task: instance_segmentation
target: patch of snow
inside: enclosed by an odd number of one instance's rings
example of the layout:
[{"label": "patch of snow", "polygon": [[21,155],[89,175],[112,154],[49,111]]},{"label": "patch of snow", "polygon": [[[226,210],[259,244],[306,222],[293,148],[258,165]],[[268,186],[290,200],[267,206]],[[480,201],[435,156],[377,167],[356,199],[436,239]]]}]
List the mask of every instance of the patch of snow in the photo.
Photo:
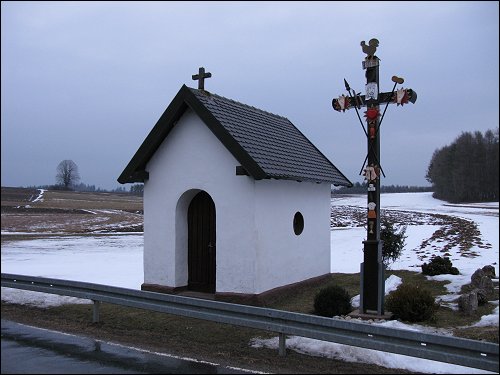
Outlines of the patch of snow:
[{"label": "patch of snow", "polygon": [[40,192],[38,196],[32,201],[33,203],[36,202],[43,202],[43,195],[46,190],[44,189],[38,189]]},{"label": "patch of snow", "polygon": [[[395,275],[390,275],[385,281],[385,295],[387,295],[391,292],[397,289],[398,286],[402,283],[402,279],[399,277]],[[355,308],[359,308],[360,302],[360,295],[357,295],[351,298],[351,305]]]},{"label": "patch of snow", "polygon": [[[471,326],[473,327],[494,326],[499,326],[499,307],[497,306],[494,311],[490,315],[482,316],[479,322],[476,323]],[[494,301],[496,302],[497,305],[498,301]]]},{"label": "patch of snow", "polygon": [[[288,336],[286,342],[287,348],[304,354],[346,361],[347,362],[355,362],[373,364],[389,368],[395,368],[422,373],[465,374],[463,373],[478,374],[486,374],[491,372],[450,364],[429,360],[390,353],[329,342],[296,336]],[[256,338],[251,341],[250,345],[255,348],[260,348],[264,347],[277,350],[279,345],[279,337],[268,339],[264,339]]]}]

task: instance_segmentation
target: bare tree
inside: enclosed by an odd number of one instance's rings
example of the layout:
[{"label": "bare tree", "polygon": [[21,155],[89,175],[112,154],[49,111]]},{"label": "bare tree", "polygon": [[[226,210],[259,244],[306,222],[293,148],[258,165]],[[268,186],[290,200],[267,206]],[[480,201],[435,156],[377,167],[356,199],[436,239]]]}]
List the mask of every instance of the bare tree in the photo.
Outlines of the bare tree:
[{"label": "bare tree", "polygon": [[59,164],[57,168],[56,180],[58,184],[63,185],[65,190],[69,190],[70,186],[74,185],[79,182],[80,178],[77,165],[71,160],[62,160]]}]

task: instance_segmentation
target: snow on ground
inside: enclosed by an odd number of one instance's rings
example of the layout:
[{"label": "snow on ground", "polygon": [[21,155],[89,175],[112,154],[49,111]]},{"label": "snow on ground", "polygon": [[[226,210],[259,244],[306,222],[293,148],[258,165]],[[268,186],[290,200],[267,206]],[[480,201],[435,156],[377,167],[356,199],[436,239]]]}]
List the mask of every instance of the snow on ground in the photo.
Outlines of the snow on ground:
[{"label": "snow on ground", "polygon": [[[324,357],[341,360],[348,362],[357,362],[377,365],[389,368],[397,368],[420,373],[465,374],[487,374],[491,372],[423,359],[379,351],[370,349],[366,349],[312,339],[304,337],[293,336],[287,338],[286,342],[287,348],[304,354]],[[254,339],[251,344],[254,348],[265,347],[278,350],[279,341],[278,337],[269,339]]]},{"label": "snow on ground", "polygon": [[[18,241],[8,241],[8,233],[2,233],[1,266],[2,272],[90,282],[134,289],[139,289],[143,279],[143,234],[115,234],[96,236],[56,236],[38,239]],[[450,250],[453,265],[460,270],[460,275],[439,275],[432,278],[452,281],[447,286],[450,294],[441,298],[446,302],[457,298],[461,285],[470,283],[470,277],[475,270],[486,265],[493,265],[499,276],[499,203],[487,203],[451,205],[433,198],[431,193],[381,194],[381,209],[428,214],[444,214],[474,221],[481,233],[481,240],[491,247],[472,246],[477,256],[465,256],[456,248]],[[351,361],[364,362],[425,373],[488,373],[484,371],[459,366],[305,338],[292,336],[287,338],[287,347],[299,352]],[[363,244],[367,231],[362,227],[349,226],[332,229],[331,234],[332,256],[331,272],[357,273],[363,258]],[[439,225],[433,224],[408,225],[406,233],[406,246],[400,259],[391,265],[391,269],[404,269],[420,272],[422,260],[418,252],[421,242],[429,240]],[[85,300],[6,288],[1,289],[1,300],[17,303],[26,303],[44,306],[66,303],[91,303]],[[332,199],[332,206],[344,205],[366,208],[366,195],[336,197]],[[391,321],[375,323],[403,329],[427,331],[427,327]],[[499,311],[498,306],[492,315],[484,317],[474,325],[499,325]],[[251,345],[278,348],[278,337],[268,340],[254,339]],[[386,280],[386,293],[395,289],[400,282],[396,276]],[[428,241],[425,251],[429,254],[441,255],[432,241]],[[353,303],[359,303],[359,296],[353,298]]]},{"label": "snow on ground", "polygon": [[[432,214],[441,214],[454,216],[474,221],[481,233],[483,242],[491,244],[491,249],[473,247],[472,250],[480,254],[477,258],[460,256],[458,249],[454,251],[451,258],[453,265],[459,269],[463,275],[470,276],[475,270],[489,264],[495,267],[496,275],[499,274],[498,258],[499,254],[499,202],[475,204],[451,205],[445,202],[433,198],[431,193],[395,193],[393,194],[381,194],[381,209]],[[359,266],[363,259],[363,248],[362,241],[366,239],[366,230],[361,227],[332,229],[331,236],[332,258],[332,272],[359,272]],[[391,269],[405,269],[415,271],[421,271],[420,267],[423,262],[419,259],[415,250],[425,240],[430,238],[435,230],[440,228],[436,225],[408,225],[406,233],[407,237],[405,250],[399,260],[391,265]],[[332,205],[346,205],[366,208],[367,201],[366,196],[358,195],[354,196],[344,196],[332,199]],[[430,245],[427,251],[433,251],[438,255],[443,255],[438,253]]]},{"label": "snow on ground", "polygon": [[[456,303],[450,303],[457,298],[462,285],[469,283],[471,275],[478,269],[486,265],[494,265],[496,274],[499,275],[499,216],[499,203],[495,202],[454,205],[433,198],[431,193],[395,193],[393,194],[381,194],[381,208],[385,210],[394,210],[406,212],[415,212],[427,214],[444,214],[474,221],[481,233],[481,239],[483,243],[492,245],[488,248],[473,246],[471,251],[480,255],[475,257],[465,256],[457,246],[449,251],[453,265],[459,269],[460,275],[441,275],[430,277],[434,279],[451,281],[446,286],[449,294],[440,297],[443,303],[448,303],[449,307],[457,309]],[[366,229],[362,227],[341,227],[331,230],[331,247],[332,251],[331,266],[332,272],[351,273],[358,273],[363,259],[363,246],[362,241],[366,239]],[[421,265],[425,262],[420,259],[422,252],[443,256],[437,251],[445,245],[431,240],[423,250],[419,248],[423,241],[429,240],[435,231],[440,228],[440,225],[425,224],[421,225],[408,225],[406,231],[407,236],[405,249],[399,259],[390,265],[391,269],[421,272]],[[336,197],[332,198],[332,206],[343,205],[366,208],[366,196],[362,195]],[[426,261],[431,260],[429,255]]]},{"label": "snow on ground", "polygon": [[[397,289],[398,286],[402,283],[402,279],[394,275],[390,275],[385,281],[385,295],[386,295]],[[359,308],[360,302],[360,295],[357,295],[351,298],[351,305],[355,308]]]},{"label": "snow on ground", "polygon": [[[105,235],[103,236],[55,236],[37,239],[7,242],[2,243],[1,256],[1,267],[3,273],[8,273],[89,282],[138,290],[143,282],[143,234],[127,234]],[[67,303],[92,303],[89,300],[7,288],[2,288],[2,300],[14,303],[22,303],[45,307]]]},{"label": "snow on ground", "polygon": [[[123,235],[93,236],[57,236],[39,239],[9,242],[2,246],[2,272],[39,276],[90,282],[136,289],[140,289],[140,285],[143,281],[142,268],[142,262],[143,234],[125,234]],[[133,272],[128,272],[130,268]]]},{"label": "snow on ground", "polygon": [[43,202],[44,198],[43,200],[43,195],[46,190],[44,189],[38,189],[40,192],[38,196],[32,201],[33,203],[36,202]]}]

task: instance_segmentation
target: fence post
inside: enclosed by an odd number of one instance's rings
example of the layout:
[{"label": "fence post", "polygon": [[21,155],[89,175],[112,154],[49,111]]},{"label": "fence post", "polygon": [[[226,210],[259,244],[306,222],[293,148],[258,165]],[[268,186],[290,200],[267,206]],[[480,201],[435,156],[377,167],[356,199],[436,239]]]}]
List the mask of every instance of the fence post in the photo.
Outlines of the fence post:
[{"label": "fence post", "polygon": [[99,321],[99,317],[100,309],[99,311],[100,305],[100,301],[96,300],[92,300],[93,302],[93,317],[92,322],[94,323],[98,323]]},{"label": "fence post", "polygon": [[285,334],[280,332],[279,335],[279,356],[286,356],[286,336]]}]

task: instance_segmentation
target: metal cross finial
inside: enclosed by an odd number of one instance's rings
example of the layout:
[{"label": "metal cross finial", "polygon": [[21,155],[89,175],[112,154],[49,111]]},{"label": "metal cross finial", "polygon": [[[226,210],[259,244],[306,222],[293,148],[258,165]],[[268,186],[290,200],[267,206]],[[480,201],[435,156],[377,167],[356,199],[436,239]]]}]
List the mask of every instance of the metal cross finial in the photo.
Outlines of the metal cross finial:
[{"label": "metal cross finial", "polygon": [[204,67],[200,67],[199,69],[199,73],[191,76],[193,80],[198,80],[198,89],[203,90],[204,90],[204,80],[205,78],[209,78],[211,77],[211,73],[205,73],[205,71]]}]

